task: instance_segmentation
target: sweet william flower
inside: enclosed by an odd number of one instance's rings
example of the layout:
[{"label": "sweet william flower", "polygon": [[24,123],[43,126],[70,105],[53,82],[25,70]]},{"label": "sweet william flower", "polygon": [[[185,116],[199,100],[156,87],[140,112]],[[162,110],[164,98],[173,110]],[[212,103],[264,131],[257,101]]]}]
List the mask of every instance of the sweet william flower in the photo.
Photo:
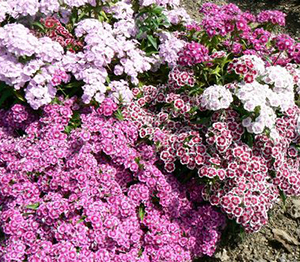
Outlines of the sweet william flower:
[{"label": "sweet william flower", "polygon": [[214,85],[205,89],[202,95],[201,100],[201,106],[205,107],[206,109],[215,111],[220,109],[224,109],[228,108],[233,100],[233,98],[231,92],[223,86],[218,85]]}]

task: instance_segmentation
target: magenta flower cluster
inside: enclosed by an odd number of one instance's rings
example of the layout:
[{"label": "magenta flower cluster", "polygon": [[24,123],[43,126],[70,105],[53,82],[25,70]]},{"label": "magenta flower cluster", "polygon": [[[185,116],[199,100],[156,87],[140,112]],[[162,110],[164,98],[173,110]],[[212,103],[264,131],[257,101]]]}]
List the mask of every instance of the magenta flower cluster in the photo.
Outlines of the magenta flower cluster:
[{"label": "magenta flower cluster", "polygon": [[208,49],[204,46],[196,42],[192,42],[187,44],[186,45],[179,53],[178,62],[179,65],[184,66],[191,66],[208,61],[209,59],[208,53]]},{"label": "magenta flower cluster", "polygon": [[183,186],[171,175],[160,171],[155,165],[156,160],[154,147],[137,143],[138,129],[129,121],[119,121],[109,116],[115,109],[113,102],[109,99],[104,101],[99,108],[90,107],[80,110],[81,127],[70,131],[69,136],[65,131],[79,106],[74,99],[43,107],[41,118],[36,118],[33,113],[24,106],[16,105],[7,111],[2,110],[0,114],[1,132],[1,144],[0,161],[1,227],[5,235],[0,248],[0,257],[6,261],[16,260],[41,261],[165,261],[190,261],[205,254],[212,255],[220,236],[220,230],[224,225],[224,216],[207,205],[199,204],[200,198],[192,201],[186,198],[191,186]]}]

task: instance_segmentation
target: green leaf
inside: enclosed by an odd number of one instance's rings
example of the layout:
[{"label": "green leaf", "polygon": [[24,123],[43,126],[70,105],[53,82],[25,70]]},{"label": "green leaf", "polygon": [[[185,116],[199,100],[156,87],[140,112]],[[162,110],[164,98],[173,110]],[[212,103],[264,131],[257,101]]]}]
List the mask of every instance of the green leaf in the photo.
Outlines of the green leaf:
[{"label": "green leaf", "polygon": [[[197,93],[202,94],[203,93],[204,89],[201,87],[197,87],[195,88],[189,92],[189,96],[196,94],[199,94]],[[201,86],[203,86],[202,84]]]},{"label": "green leaf", "polygon": [[37,210],[40,205],[40,203],[35,203],[33,204],[27,205],[26,208],[28,209]]},{"label": "green leaf", "polygon": [[105,12],[102,10],[101,12],[100,10],[100,15],[106,20],[104,21],[108,21],[109,20]]},{"label": "green leaf", "polygon": [[218,65],[217,67],[209,72],[212,74],[219,75],[219,73],[221,69]]},{"label": "green leaf", "polygon": [[32,23],[33,26],[43,31],[44,33],[45,29],[45,28],[43,24],[37,21],[36,21]]},{"label": "green leaf", "polygon": [[80,218],[77,222],[77,224],[81,223],[81,222],[85,221],[86,216],[84,216]]},{"label": "green leaf", "polygon": [[70,126],[66,126],[64,130],[64,131],[66,134],[70,134],[73,128]]},{"label": "green leaf", "polygon": [[26,102],[25,98],[21,95],[23,94],[21,94],[16,90],[14,90],[14,94],[17,98],[19,100],[23,102]]},{"label": "green leaf", "polygon": [[141,204],[139,207],[139,217],[141,220],[142,221],[143,221],[145,214],[145,208],[144,204]]},{"label": "green leaf", "polygon": [[120,109],[118,109],[114,114],[114,115],[118,120],[123,121],[124,119],[124,117]]},{"label": "green leaf", "polygon": [[79,87],[83,85],[83,82],[81,81],[76,81],[69,83],[63,86],[66,88],[70,88]]},{"label": "green leaf", "polygon": [[0,97],[0,108],[8,98],[13,96],[13,94],[12,89],[13,91],[12,87],[11,89],[6,89],[5,91],[1,92],[2,94]]},{"label": "green leaf", "polygon": [[151,35],[147,35],[147,38],[153,47],[157,50],[158,50],[158,46],[157,39],[155,38]]},{"label": "green leaf", "polygon": [[252,149],[254,142],[254,138],[253,134],[251,134],[247,132],[245,134],[245,139],[246,139],[245,143],[248,144]]},{"label": "green leaf", "polygon": [[140,258],[142,256],[144,249],[142,246],[138,253],[138,257]]},{"label": "green leaf", "polygon": [[198,106],[194,106],[190,109],[189,113],[191,114],[197,111],[199,107]]},{"label": "green leaf", "polygon": [[156,5],[151,11],[153,11],[151,12],[155,14],[158,15],[162,14],[163,10],[163,8],[159,6]]},{"label": "green leaf", "polygon": [[283,205],[284,210],[286,207],[286,201],[287,197],[285,193],[281,190],[280,191],[280,197],[282,201]]},{"label": "green leaf", "polygon": [[255,116],[259,116],[261,108],[261,106],[256,106],[254,109]]}]

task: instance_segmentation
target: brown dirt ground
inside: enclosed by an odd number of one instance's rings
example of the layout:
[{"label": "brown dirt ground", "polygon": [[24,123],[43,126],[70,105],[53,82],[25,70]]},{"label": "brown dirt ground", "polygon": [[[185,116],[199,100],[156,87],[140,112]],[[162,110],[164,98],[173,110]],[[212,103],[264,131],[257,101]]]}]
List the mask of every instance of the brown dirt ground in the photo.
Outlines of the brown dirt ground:
[{"label": "brown dirt ground", "polygon": [[[202,258],[197,261],[201,262],[290,262],[300,262],[300,217],[293,215],[293,210],[298,209],[300,215],[300,203],[298,207],[290,198],[284,207],[282,202],[276,204],[270,213],[269,223],[260,232],[243,236],[226,232],[214,257],[210,258]],[[233,3],[237,5],[244,11],[248,10],[256,14],[262,10],[280,10],[287,14],[286,20],[288,25],[282,31],[288,33],[296,39],[300,40],[300,0],[266,0],[262,1],[256,0],[195,0],[181,0],[182,4],[193,18],[197,20],[202,20],[198,12],[201,5],[206,2],[212,2],[219,4]],[[283,230],[287,235],[280,240],[273,232],[277,230]]]}]

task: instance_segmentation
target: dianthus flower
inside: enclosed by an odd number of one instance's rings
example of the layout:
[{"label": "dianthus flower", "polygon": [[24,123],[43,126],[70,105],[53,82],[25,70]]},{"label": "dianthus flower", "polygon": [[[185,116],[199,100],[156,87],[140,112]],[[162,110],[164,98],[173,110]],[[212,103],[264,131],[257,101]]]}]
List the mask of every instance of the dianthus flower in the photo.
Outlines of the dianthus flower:
[{"label": "dianthus flower", "polygon": [[186,66],[191,66],[211,60],[208,54],[208,49],[204,46],[196,42],[190,42],[192,43],[187,43],[183,49],[179,52],[178,56],[178,61],[179,65]]},{"label": "dianthus flower", "polygon": [[267,10],[260,12],[257,16],[257,21],[260,23],[268,23],[277,24],[281,26],[284,26],[285,24],[285,17],[286,15],[280,11],[274,10]]},{"label": "dianthus flower", "polygon": [[220,109],[224,109],[228,108],[233,100],[233,98],[231,92],[223,86],[218,85],[214,85],[205,89],[202,95],[201,102],[201,106],[202,106],[209,110],[213,110],[215,111]]}]

